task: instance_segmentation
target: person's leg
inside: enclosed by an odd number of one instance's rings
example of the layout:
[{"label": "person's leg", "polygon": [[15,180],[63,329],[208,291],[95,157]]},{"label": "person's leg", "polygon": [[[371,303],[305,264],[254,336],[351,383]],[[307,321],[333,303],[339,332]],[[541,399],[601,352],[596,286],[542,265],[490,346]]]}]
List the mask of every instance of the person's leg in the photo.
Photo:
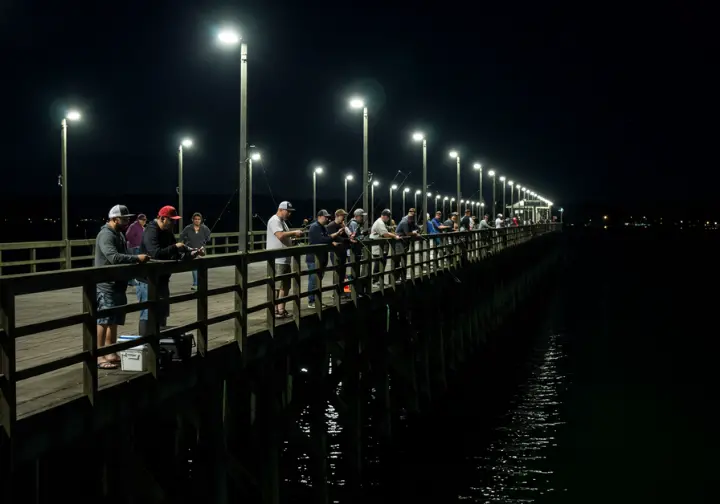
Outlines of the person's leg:
[{"label": "person's leg", "polygon": [[[105,335],[107,327],[108,326],[99,324],[96,326],[96,330],[97,348],[99,349],[105,346]],[[98,357],[97,361],[99,366],[100,365],[108,360],[104,356]]]},{"label": "person's leg", "polygon": [[197,288],[198,282],[198,274],[197,270],[193,270],[192,273],[193,282],[192,287]]},{"label": "person's leg", "polygon": [[[280,280],[279,284],[279,290],[278,297],[282,298],[288,295],[290,290],[290,278]],[[277,264],[276,271],[276,275],[285,275],[290,273],[290,264]],[[283,315],[286,313],[286,303],[277,304],[276,313]]]},{"label": "person's leg", "polygon": [[[138,326],[138,335],[143,336],[149,334],[147,326],[148,318],[148,309],[144,309],[140,311],[140,318]],[[136,295],[138,303],[147,301],[148,293],[148,287],[147,283],[138,281],[136,285]]]},{"label": "person's leg", "polygon": [[[104,337],[105,341],[103,346],[109,346],[117,342],[117,332],[118,326],[114,324],[106,326]],[[116,353],[106,355],[106,360],[109,362],[120,363],[120,356]]]}]

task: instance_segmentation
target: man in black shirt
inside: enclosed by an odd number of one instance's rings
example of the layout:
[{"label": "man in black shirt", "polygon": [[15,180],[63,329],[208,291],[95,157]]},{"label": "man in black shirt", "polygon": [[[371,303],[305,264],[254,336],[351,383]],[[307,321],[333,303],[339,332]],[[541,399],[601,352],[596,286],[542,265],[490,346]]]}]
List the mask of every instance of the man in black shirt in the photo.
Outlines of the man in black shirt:
[{"label": "man in black shirt", "polygon": [[[140,254],[146,254],[155,260],[176,260],[193,259],[195,256],[189,252],[185,244],[176,240],[173,231],[175,221],[179,220],[176,209],[170,205],[161,208],[156,219],[148,223],[145,231],[140,249]],[[169,283],[170,275],[162,275],[157,278],[157,289],[158,297],[161,301],[156,310],[161,329],[166,327],[171,305],[166,301],[170,296]],[[148,301],[148,278],[138,278],[136,288],[138,302]],[[140,312],[139,332],[141,336],[149,334],[148,327],[148,310],[146,309]]]},{"label": "man in black shirt", "polygon": [[[331,257],[331,263],[335,266],[335,255],[337,258],[337,266],[343,267],[339,269],[344,281],[345,275],[345,271],[344,267],[347,261],[347,251],[350,245],[350,240],[348,234],[342,231],[334,240],[337,245],[335,248],[335,253]],[[335,213],[335,219],[327,225],[327,233],[332,235],[346,229],[345,219],[347,212],[343,209],[338,209]]]}]

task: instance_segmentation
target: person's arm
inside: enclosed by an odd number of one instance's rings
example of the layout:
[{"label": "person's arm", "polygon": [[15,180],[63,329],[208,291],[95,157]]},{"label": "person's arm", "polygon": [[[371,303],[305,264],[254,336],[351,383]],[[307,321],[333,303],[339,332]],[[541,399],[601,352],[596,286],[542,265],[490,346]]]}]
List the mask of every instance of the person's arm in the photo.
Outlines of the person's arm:
[{"label": "person's arm", "polygon": [[178,244],[173,244],[166,247],[160,247],[160,238],[158,228],[154,226],[149,226],[146,230],[143,236],[143,244],[147,253],[151,258],[161,260],[172,260],[178,258]]},{"label": "person's arm", "polygon": [[108,232],[103,232],[98,235],[97,244],[101,252],[111,264],[134,264],[139,262],[138,256],[119,252],[116,246],[114,236]]}]

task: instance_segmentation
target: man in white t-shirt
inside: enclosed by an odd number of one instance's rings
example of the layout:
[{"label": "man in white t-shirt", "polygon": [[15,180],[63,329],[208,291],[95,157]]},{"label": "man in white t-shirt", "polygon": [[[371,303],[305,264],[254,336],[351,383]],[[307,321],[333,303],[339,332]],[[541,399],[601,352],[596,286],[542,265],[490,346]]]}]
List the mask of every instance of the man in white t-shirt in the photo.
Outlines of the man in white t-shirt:
[{"label": "man in white t-shirt", "polygon": [[495,227],[498,229],[505,227],[504,224],[503,214],[498,214],[498,215],[495,222]]},{"label": "man in white t-shirt", "polygon": [[[391,212],[388,208],[381,212],[381,217],[374,222],[371,228],[370,239],[375,240],[383,238],[394,238],[399,240],[401,238],[394,233],[389,231],[388,226],[391,216]],[[372,245],[372,253],[375,258],[384,258],[381,260],[385,261],[385,248],[378,245]],[[373,265],[373,274],[376,274],[380,272],[380,261],[375,261]],[[379,277],[373,279],[373,283],[379,282]]]},{"label": "man in white t-shirt", "polygon": [[[300,230],[291,231],[285,222],[289,217],[291,213],[295,210],[291,203],[287,201],[282,201],[279,206],[277,213],[268,220],[266,238],[266,249],[271,250],[287,248],[292,245],[292,238],[302,236],[303,232]],[[291,272],[291,261],[290,257],[275,258],[275,275],[283,275]],[[289,294],[291,282],[289,277],[276,282],[276,290],[278,290],[278,297],[284,297]],[[276,306],[275,312],[276,318],[281,319],[293,317],[285,309],[285,303],[281,303]]]}]

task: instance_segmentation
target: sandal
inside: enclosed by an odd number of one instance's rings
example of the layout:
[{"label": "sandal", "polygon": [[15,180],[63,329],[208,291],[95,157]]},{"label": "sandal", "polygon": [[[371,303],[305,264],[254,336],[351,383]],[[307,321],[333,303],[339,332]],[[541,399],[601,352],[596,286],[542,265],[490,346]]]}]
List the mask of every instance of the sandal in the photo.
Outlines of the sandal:
[{"label": "sandal", "polygon": [[119,368],[121,366],[116,362],[104,361],[102,362],[98,362],[97,365],[98,369],[107,370],[115,370]]},{"label": "sandal", "polygon": [[293,315],[286,311],[281,311],[283,312],[277,311],[276,310],[275,315],[276,319],[284,319],[293,318]]}]

